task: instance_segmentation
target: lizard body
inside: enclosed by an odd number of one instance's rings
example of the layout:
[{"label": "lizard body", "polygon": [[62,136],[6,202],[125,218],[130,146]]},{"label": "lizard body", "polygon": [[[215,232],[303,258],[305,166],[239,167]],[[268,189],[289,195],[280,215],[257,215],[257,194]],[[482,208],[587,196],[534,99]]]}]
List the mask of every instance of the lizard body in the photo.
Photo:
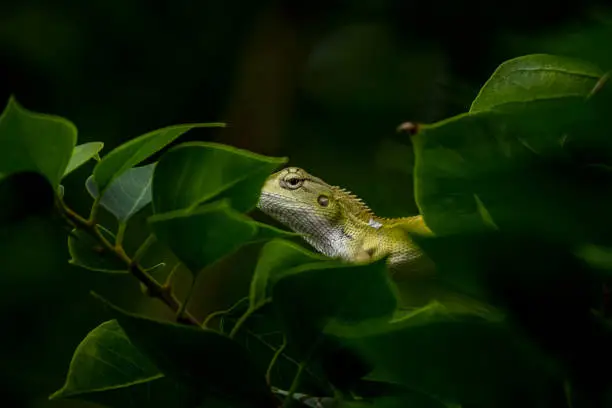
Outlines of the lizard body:
[{"label": "lizard body", "polygon": [[377,216],[363,201],[350,192],[337,186],[333,186],[297,167],[289,167],[271,175],[264,184],[258,204],[260,210],[302,235],[305,240],[322,254],[349,262],[363,262],[388,256],[388,267],[395,276],[400,271],[402,275],[429,274],[433,269],[433,264],[410,238],[407,233],[432,235],[431,231],[426,225],[421,215],[401,218],[385,218]]}]

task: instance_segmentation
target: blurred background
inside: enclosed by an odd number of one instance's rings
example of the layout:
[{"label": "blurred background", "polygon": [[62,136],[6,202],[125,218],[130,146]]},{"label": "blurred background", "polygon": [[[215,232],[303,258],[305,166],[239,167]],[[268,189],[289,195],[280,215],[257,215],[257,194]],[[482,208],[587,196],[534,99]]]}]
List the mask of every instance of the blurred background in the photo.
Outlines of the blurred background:
[{"label": "blurred background", "polygon": [[[157,128],[180,123],[225,121],[227,129],[195,129],[176,141],[201,140],[216,141],[268,155],[289,157],[289,164],[301,166],[332,184],[342,185],[362,197],[380,216],[395,216],[416,214],[412,181],[413,157],[409,138],[395,129],[403,121],[434,122],[466,111],[481,86],[502,61],[529,53],[551,53],[588,59],[606,70],[612,68],[612,11],[603,0],[516,0],[511,2],[438,0],[420,1],[380,0],[173,1],[159,4],[143,0],[69,1],[8,0],[0,3],[0,101],[3,105],[12,93],[27,109],[68,117],[79,129],[79,142],[104,141],[104,154],[123,142]],[[145,298],[131,277],[96,273],[69,266],[65,232],[53,221],[32,220],[2,232],[0,255],[0,389],[8,407],[74,407],[94,405],[77,402],[47,401],[47,396],[62,385],[73,351],[87,332],[110,317],[89,293],[92,289],[126,308],[166,316],[164,306]],[[251,245],[200,276],[191,308],[197,316],[228,306],[245,294],[259,248]],[[92,202],[83,185],[92,168],[93,162],[72,173],[65,181],[67,203],[84,214]],[[146,210],[129,226],[127,246],[136,246],[146,235]],[[189,283],[189,274],[181,273],[178,278],[179,294]],[[114,227],[111,217],[105,216],[109,227]]]}]

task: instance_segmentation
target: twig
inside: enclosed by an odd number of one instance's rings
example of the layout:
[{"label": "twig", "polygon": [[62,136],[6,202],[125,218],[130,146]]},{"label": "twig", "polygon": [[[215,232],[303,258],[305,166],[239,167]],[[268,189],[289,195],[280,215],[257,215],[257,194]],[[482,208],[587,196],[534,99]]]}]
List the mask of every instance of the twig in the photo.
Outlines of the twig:
[{"label": "twig", "polygon": [[[181,303],[172,292],[171,288],[160,284],[144,269],[138,264],[137,259],[130,258],[125,252],[122,246],[117,246],[113,243],[109,242],[101,233],[95,220],[95,211],[92,211],[93,215],[87,220],[65,205],[62,199],[58,199],[58,206],[63,215],[73,224],[78,228],[82,229],[96,239],[101,246],[118,259],[127,265],[128,271],[142,283],[145,287],[149,296],[160,300],[176,313],[181,309]],[[191,313],[185,312],[183,322],[193,325],[200,326],[199,322]],[[144,243],[136,254],[141,255]]]}]

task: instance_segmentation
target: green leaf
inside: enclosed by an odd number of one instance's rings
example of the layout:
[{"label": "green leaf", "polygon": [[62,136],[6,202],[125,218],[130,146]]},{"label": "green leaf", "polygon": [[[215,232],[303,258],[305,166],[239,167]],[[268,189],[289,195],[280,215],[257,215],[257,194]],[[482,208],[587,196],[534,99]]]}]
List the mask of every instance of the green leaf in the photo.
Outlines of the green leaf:
[{"label": "green leaf", "polygon": [[131,140],[119,146],[110,152],[99,161],[93,171],[94,178],[99,189],[103,193],[113,180],[130,168],[138,164],[170,143],[185,132],[197,127],[224,127],[225,125],[221,123],[204,123],[202,124],[188,124],[172,126],[156,130]]},{"label": "green leaf", "polygon": [[181,209],[191,208],[205,202],[225,198],[229,199],[233,208],[241,212],[249,211],[255,207],[265,180],[274,170],[287,161],[288,159],[265,156],[221,144],[199,142],[195,143],[186,143],[169,150],[160,160],[154,175],[153,190],[154,212],[161,213]]},{"label": "green leaf", "polygon": [[327,327],[326,332],[369,362],[375,368],[366,378],[405,386],[447,402],[467,405],[504,407],[531,406],[534,402],[552,392],[548,361],[537,352],[533,346],[507,328],[502,321],[479,318],[472,315],[451,313],[441,305],[435,303],[390,321],[367,322],[361,325],[352,326],[335,323]]},{"label": "green leaf", "polygon": [[96,156],[100,152],[104,145],[104,143],[100,142],[91,142],[75,146],[71,157],[67,167],[64,172],[63,177],[64,177],[85,163],[92,158]]},{"label": "green leaf", "polygon": [[5,109],[0,117],[0,151],[2,155],[0,159],[0,174],[6,176],[13,173],[32,171],[42,174],[49,182],[55,191],[59,185],[60,181],[69,162],[77,137],[76,127],[69,121],[60,117],[32,112],[19,105],[15,98],[11,96]]},{"label": "green leaf", "polygon": [[275,239],[266,244],[262,249],[259,258],[254,274],[251,281],[249,301],[251,309],[256,309],[268,302],[271,297],[273,284],[286,273],[295,267],[305,264],[309,264],[319,261],[329,261],[329,259],[321,255],[309,251],[294,243],[279,239]]},{"label": "green leaf", "polygon": [[[316,262],[300,265],[284,272],[277,280],[272,289],[273,306],[281,317],[285,328],[289,344],[299,349],[304,357],[317,352],[317,345],[328,351],[328,346],[321,334],[330,322],[341,322],[356,324],[372,319],[391,318],[398,305],[397,294],[390,280],[386,266],[386,258],[372,263],[357,265],[343,263],[338,261]],[[285,258],[289,263],[304,260],[298,254]]]},{"label": "green leaf", "polygon": [[75,398],[92,402],[106,404],[115,407],[147,406],[154,407],[178,406],[188,396],[186,391],[173,381],[166,378],[147,357],[134,346],[116,320],[111,320],[101,324],[90,332],[75,350],[65,383],[62,388],[49,397],[50,399]]},{"label": "green leaf", "polygon": [[280,230],[274,230],[263,224],[257,222],[231,208],[226,200],[202,206],[193,211],[181,210],[155,215],[149,218],[149,222],[156,237],[168,246],[177,257],[195,274],[233,252],[243,245],[252,242],[288,234]]},{"label": "green leaf", "polygon": [[[151,202],[152,198],[151,190],[151,186],[153,174],[156,162],[148,165],[132,168],[123,173],[111,183],[104,193],[100,201],[101,205],[110,212],[121,222],[125,222]],[[92,197],[98,198],[98,189],[92,175],[86,180],[86,186],[88,191]]]},{"label": "green leaf", "polygon": [[134,347],[116,320],[111,320],[101,324],[89,333],[78,346],[74,354],[66,381],[63,387],[52,395],[52,399],[90,392],[122,387],[159,378],[163,376],[151,361]]},{"label": "green leaf", "polygon": [[415,199],[429,227],[438,235],[489,229],[494,225],[501,230],[519,230],[576,241],[594,239],[612,239],[608,228],[600,222],[612,202],[612,174],[589,166],[576,158],[572,146],[589,137],[591,122],[587,104],[580,98],[564,98],[518,105],[508,104],[501,110],[462,115],[422,128],[421,132],[412,138],[417,159],[415,163]]},{"label": "green leaf", "polygon": [[149,357],[164,374],[188,386],[202,397],[222,397],[230,401],[244,402],[250,407],[275,407],[275,401],[263,375],[253,363],[247,351],[241,346],[224,335],[214,331],[188,326],[161,322],[138,316],[124,311],[104,301],[110,307],[131,341],[145,354]]},{"label": "green leaf", "polygon": [[[79,266],[89,270],[102,272],[115,273],[128,273],[127,265],[116,258],[105,250],[97,240],[82,230],[78,229],[72,231],[72,233],[68,238],[68,247],[71,258],[70,263],[76,266]],[[113,233],[101,226],[98,227],[101,233],[110,243],[114,243],[115,237]]]},{"label": "green leaf", "polygon": [[470,112],[476,112],[495,108],[503,104],[572,96],[585,97],[591,92],[604,73],[599,68],[585,61],[569,58],[544,54],[534,54],[511,59],[501,64],[482,88],[470,108]]}]

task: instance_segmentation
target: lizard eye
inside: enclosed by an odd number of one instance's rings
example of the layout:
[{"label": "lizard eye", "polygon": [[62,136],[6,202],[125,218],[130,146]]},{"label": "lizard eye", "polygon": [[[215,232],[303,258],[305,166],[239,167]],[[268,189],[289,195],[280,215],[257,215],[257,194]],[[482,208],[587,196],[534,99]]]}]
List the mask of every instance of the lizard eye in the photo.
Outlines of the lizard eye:
[{"label": "lizard eye", "polygon": [[328,197],[324,195],[320,195],[317,199],[318,204],[323,207],[327,207],[329,204],[329,199]]},{"label": "lizard eye", "polygon": [[289,178],[285,178],[283,181],[284,187],[291,189],[296,189],[300,187],[303,183],[304,179],[297,177],[293,177]]}]

